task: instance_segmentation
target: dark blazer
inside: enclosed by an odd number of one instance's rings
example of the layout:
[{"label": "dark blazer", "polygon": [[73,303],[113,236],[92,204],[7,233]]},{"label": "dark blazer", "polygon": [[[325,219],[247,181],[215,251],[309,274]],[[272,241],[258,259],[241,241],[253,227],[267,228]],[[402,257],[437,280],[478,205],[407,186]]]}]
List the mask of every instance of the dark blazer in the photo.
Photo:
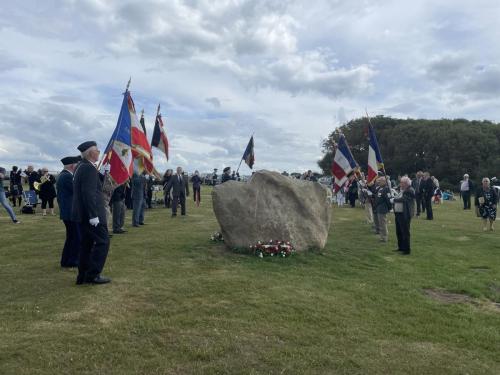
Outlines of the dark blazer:
[{"label": "dark blazer", "polygon": [[113,193],[111,198],[111,202],[119,202],[125,200],[126,193],[125,195],[126,184],[123,184],[119,186],[113,191]]},{"label": "dark blazer", "polygon": [[40,189],[39,194],[42,199],[45,199],[50,200],[55,198],[57,194],[55,188],[56,180],[54,176],[49,174],[48,177],[48,181],[47,181],[40,185]]},{"label": "dark blazer", "polygon": [[107,225],[104,198],[102,191],[102,183],[96,168],[90,161],[84,159],[79,164],[75,172],[73,180],[73,190],[72,221],[83,223],[88,223],[89,219],[98,217],[101,224]]},{"label": "dark blazer", "polygon": [[420,196],[422,192],[421,190],[423,181],[423,178],[420,178],[420,182],[418,178],[416,178],[412,180],[411,186],[414,190],[416,196]]},{"label": "dark blazer", "polygon": [[59,175],[57,179],[56,185],[57,191],[57,201],[59,206],[60,214],[60,219],[64,221],[71,221],[72,208],[73,194],[73,174],[67,170],[63,170]]},{"label": "dark blazer", "polygon": [[182,175],[181,175],[179,179],[179,175],[175,174],[171,178],[167,184],[165,189],[168,193],[172,188],[172,195],[175,196],[188,196],[189,194],[188,185]]},{"label": "dark blazer", "polygon": [[403,203],[403,215],[406,220],[410,220],[414,215],[415,192],[412,186],[406,190],[403,193],[400,197],[394,198],[394,203]]},{"label": "dark blazer", "polygon": [[374,211],[379,214],[387,214],[390,210],[392,207],[389,196],[391,192],[389,188],[386,186],[384,187],[379,187],[379,188],[376,193],[375,198]]},{"label": "dark blazer", "polygon": [[426,199],[432,198],[433,194],[434,196],[435,186],[431,178],[429,176],[429,178],[421,183],[421,191],[424,197],[428,198]]},{"label": "dark blazer", "polygon": [[199,189],[201,186],[202,181],[200,177],[197,175],[193,175],[191,179],[193,186],[193,190],[195,189]]}]

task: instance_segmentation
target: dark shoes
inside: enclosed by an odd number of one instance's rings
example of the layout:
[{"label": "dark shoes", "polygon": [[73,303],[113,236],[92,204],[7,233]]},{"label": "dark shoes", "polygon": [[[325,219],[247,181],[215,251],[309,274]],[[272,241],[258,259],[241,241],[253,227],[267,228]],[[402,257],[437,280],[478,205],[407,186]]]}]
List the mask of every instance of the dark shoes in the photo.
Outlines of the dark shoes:
[{"label": "dark shoes", "polygon": [[177,216],[177,214],[173,214],[170,216],[175,217]]},{"label": "dark shoes", "polygon": [[93,278],[85,278],[79,275],[78,275],[76,283],[77,285],[88,284],[105,284],[111,282],[111,279],[103,276],[99,275]]},{"label": "dark shoes", "polygon": [[122,234],[127,232],[126,230],[120,229],[118,230],[113,230],[113,233],[116,234]]},{"label": "dark shoes", "polygon": [[92,279],[88,279],[87,282],[87,283],[94,284],[105,284],[111,282],[111,279],[100,275],[99,275]]},{"label": "dark shoes", "polygon": [[139,227],[139,225],[138,224],[134,224],[131,226],[135,227]]},{"label": "dark shoes", "polygon": [[145,223],[143,222],[141,223],[138,224],[140,225],[145,225]]}]

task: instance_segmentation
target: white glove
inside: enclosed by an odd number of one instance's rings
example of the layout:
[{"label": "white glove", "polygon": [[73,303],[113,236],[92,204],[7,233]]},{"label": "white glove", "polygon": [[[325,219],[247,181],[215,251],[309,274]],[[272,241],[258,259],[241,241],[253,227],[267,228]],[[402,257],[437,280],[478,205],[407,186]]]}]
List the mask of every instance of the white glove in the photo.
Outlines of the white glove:
[{"label": "white glove", "polygon": [[393,204],[394,202],[394,198],[390,198],[390,203]]},{"label": "white glove", "polygon": [[368,196],[372,196],[374,194],[369,190],[367,190],[367,194]]},{"label": "white glove", "polygon": [[97,226],[99,223],[99,219],[100,218],[97,217],[89,219],[89,222],[92,226],[97,227]]}]

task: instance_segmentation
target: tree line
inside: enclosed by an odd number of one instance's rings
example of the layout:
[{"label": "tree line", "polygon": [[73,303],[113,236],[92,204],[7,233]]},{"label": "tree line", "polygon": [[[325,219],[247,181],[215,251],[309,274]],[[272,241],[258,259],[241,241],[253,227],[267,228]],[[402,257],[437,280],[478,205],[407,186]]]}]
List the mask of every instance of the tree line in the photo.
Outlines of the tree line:
[{"label": "tree line", "polygon": [[[437,120],[415,119],[399,119],[382,116],[378,116],[370,119],[375,130],[387,174],[394,178],[400,175],[407,174],[411,177],[419,170],[428,171],[440,181],[441,188],[457,190],[459,182],[465,173],[469,174],[471,179],[478,185],[483,177],[500,177],[500,124],[487,121],[471,121],[464,119],[443,119]],[[324,140],[322,145],[324,154],[318,164],[325,174],[331,175],[330,170],[335,150],[340,134],[344,134],[354,157],[363,171],[367,171],[368,145],[367,118],[360,118],[352,120],[336,129]]]}]

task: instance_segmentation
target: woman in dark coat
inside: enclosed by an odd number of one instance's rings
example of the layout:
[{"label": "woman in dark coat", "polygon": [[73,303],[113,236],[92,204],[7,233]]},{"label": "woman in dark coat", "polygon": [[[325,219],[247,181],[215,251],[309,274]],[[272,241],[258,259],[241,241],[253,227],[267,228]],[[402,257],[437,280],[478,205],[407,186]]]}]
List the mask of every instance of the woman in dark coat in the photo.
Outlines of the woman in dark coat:
[{"label": "woman in dark coat", "polygon": [[483,230],[487,232],[488,228],[487,224],[489,221],[489,231],[494,231],[493,224],[496,219],[498,196],[494,188],[490,186],[490,182],[489,178],[485,177],[482,180],[482,186],[477,190],[475,198],[475,204],[478,214],[483,220]]},{"label": "woman in dark coat", "polygon": [[198,172],[197,169],[191,179],[193,188],[193,197],[197,207],[199,207],[201,200],[201,182],[202,182]]},{"label": "woman in dark coat", "polygon": [[10,186],[11,200],[14,208],[16,205],[16,199],[18,202],[18,206],[21,207],[22,194],[23,190],[21,175],[22,171],[16,166],[13,166],[11,171],[10,174]]},{"label": "woman in dark coat", "polygon": [[53,175],[49,174],[47,168],[43,168],[41,172],[40,182],[39,195],[42,201],[42,215],[46,217],[46,208],[48,203],[51,215],[55,215],[54,210],[54,200],[56,197],[56,192],[55,188],[56,180]]},{"label": "woman in dark coat", "polygon": [[168,184],[171,178],[172,178],[173,170],[171,169],[167,169],[163,177],[164,200],[165,209],[166,208],[170,208],[172,200],[170,191],[167,191],[165,188]]}]

